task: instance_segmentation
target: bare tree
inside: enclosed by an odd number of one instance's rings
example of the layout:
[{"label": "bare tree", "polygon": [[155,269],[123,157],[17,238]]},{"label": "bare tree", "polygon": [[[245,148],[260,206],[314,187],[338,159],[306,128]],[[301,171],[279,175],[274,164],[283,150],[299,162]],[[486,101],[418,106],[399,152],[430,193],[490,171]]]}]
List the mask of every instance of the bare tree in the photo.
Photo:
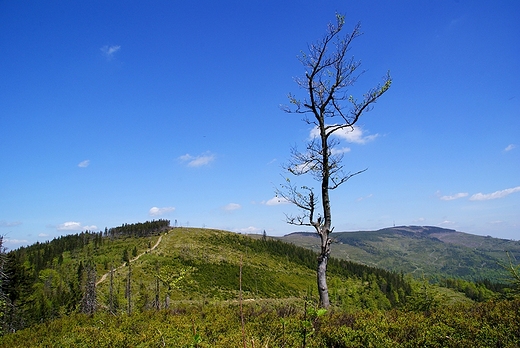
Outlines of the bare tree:
[{"label": "bare tree", "polygon": [[390,88],[391,80],[389,73],[383,78],[383,82],[365,93],[360,101],[348,93],[348,89],[352,86],[363,72],[359,71],[360,63],[347,55],[353,40],[361,35],[359,22],[354,28],[352,32],[342,35],[345,20],[343,15],[336,14],[336,23],[328,25],[327,32],[321,40],[308,46],[308,53],[302,53],[299,59],[305,68],[305,76],[295,80],[299,87],[304,89],[307,95],[303,101],[289,93],[289,100],[292,105],[283,107],[285,112],[303,114],[305,123],[314,126],[313,132],[316,136],[309,141],[304,152],[293,148],[291,152],[291,160],[285,168],[289,173],[298,176],[310,173],[314,179],[321,183],[321,207],[319,207],[319,198],[315,194],[313,188],[307,186],[299,187],[292,183],[289,177],[277,192],[278,196],[294,204],[301,209],[301,214],[294,216],[287,215],[287,222],[296,225],[313,227],[321,238],[321,250],[318,258],[317,275],[317,283],[321,306],[326,308],[330,306],[326,276],[327,263],[330,255],[331,234],[333,230],[329,192],[337,188],[354,176],[365,171],[345,172],[342,165],[343,153],[338,148],[340,142],[337,136],[343,132],[354,131],[354,125],[362,114],[370,110],[373,103]]},{"label": "bare tree", "polygon": [[130,316],[132,308],[131,295],[131,275],[132,277],[131,268],[131,264],[132,263],[128,262],[128,271],[126,287],[125,295],[127,299],[127,311]]},{"label": "bare tree", "polygon": [[7,309],[8,297],[4,290],[4,286],[7,279],[7,276],[5,272],[5,265],[7,260],[5,251],[5,247],[3,245],[3,237],[4,236],[0,235],[0,336],[4,335],[4,329],[6,325]]},{"label": "bare tree", "polygon": [[81,312],[87,314],[92,315],[95,313],[97,304],[96,293],[96,278],[97,278],[95,266],[91,260],[87,265],[85,269],[86,274],[85,285],[84,284],[85,290],[81,302]]},{"label": "bare tree", "polygon": [[109,311],[111,314],[115,314],[114,297],[114,290],[113,292],[114,284],[114,268],[112,262],[111,264],[110,277],[109,296]]}]

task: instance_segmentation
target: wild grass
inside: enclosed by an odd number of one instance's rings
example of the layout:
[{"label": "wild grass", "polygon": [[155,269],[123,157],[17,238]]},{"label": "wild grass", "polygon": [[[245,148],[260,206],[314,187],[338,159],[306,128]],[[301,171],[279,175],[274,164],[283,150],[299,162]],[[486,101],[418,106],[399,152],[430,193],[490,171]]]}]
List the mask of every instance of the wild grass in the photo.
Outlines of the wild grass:
[{"label": "wild grass", "polygon": [[[303,300],[295,299],[291,301],[274,300],[263,300],[244,303],[245,341],[247,347],[415,347],[517,347],[520,339],[520,300],[504,301],[492,301],[484,303],[443,305],[428,311],[414,311],[402,309],[384,310],[356,310],[352,311],[335,308],[327,312],[317,312],[311,304],[305,313]],[[101,312],[91,316],[76,314],[41,324],[0,338],[0,347],[229,347],[243,347],[240,308],[236,302],[214,302],[215,303],[179,304],[167,310],[141,312],[130,315],[113,315]]]}]

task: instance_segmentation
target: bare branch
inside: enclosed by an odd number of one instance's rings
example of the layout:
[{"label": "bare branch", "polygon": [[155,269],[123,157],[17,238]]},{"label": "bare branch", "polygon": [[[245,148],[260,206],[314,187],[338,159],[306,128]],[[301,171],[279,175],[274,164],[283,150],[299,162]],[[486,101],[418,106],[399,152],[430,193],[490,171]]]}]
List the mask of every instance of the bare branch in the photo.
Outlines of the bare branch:
[{"label": "bare branch", "polygon": [[301,211],[300,215],[293,216],[291,215],[286,215],[286,220],[289,224],[307,226],[313,226],[315,222],[313,221],[317,202],[312,188],[305,186],[299,188],[291,184],[290,180],[286,178],[286,184],[282,184],[280,189],[276,191],[276,196],[280,197],[297,206]]},{"label": "bare branch", "polygon": [[332,185],[329,185],[329,189],[332,190],[336,189],[338,187],[342,184],[344,183],[354,176],[362,173],[369,169],[367,168],[360,171],[353,173],[348,173],[348,174],[336,177],[331,177],[331,179]]}]

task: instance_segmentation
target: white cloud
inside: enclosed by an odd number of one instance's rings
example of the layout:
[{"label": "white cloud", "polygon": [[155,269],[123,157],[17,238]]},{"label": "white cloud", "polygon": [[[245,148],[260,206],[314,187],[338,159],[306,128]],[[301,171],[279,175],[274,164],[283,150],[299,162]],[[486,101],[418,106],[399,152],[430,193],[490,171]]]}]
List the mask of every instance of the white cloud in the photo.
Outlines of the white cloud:
[{"label": "white cloud", "polygon": [[44,233],[40,233],[39,235],[38,233],[38,237],[48,237],[49,235]]},{"label": "white cloud", "polygon": [[278,197],[276,196],[264,202],[263,203],[268,206],[272,206],[284,204],[289,204],[290,202],[286,199],[282,197]]},{"label": "white cloud", "polygon": [[505,222],[500,220],[496,220],[494,221],[490,221],[489,224],[496,225],[500,225],[504,223]]},{"label": "white cloud", "polygon": [[28,243],[28,240],[24,239],[5,239],[2,241],[6,244],[23,244]]},{"label": "white cloud", "polygon": [[106,45],[101,48],[102,53],[106,56],[107,59],[112,59],[115,53],[119,51],[121,47],[120,45],[112,45],[110,46]]},{"label": "white cloud", "polygon": [[172,212],[176,209],[173,207],[166,207],[160,208],[156,207],[152,207],[149,211],[149,215],[152,216],[157,216]]},{"label": "white cloud", "polygon": [[224,210],[228,211],[232,211],[236,210],[241,209],[241,205],[239,204],[234,203],[230,203],[223,207]]},{"label": "white cloud", "polygon": [[4,220],[0,220],[0,227],[12,227],[17,226],[22,224],[23,223],[19,221],[15,221],[9,222]]},{"label": "white cloud", "polygon": [[246,228],[236,229],[234,230],[237,232],[248,234],[259,233],[260,231],[260,229],[253,226],[250,226]]},{"label": "white cloud", "polygon": [[511,194],[516,192],[520,192],[520,186],[515,187],[502,190],[493,192],[494,193],[486,194],[478,193],[471,196],[469,200],[476,201],[489,200],[501,198],[505,197]]},{"label": "white cloud", "polygon": [[81,162],[78,165],[78,167],[83,168],[85,168],[89,166],[90,162],[90,160],[85,160]]},{"label": "white cloud", "polygon": [[356,202],[357,201],[361,201],[372,197],[373,195],[374,194],[369,194],[369,195],[362,197],[357,198]]},{"label": "white cloud", "polygon": [[59,225],[55,228],[59,231],[85,231],[87,230],[92,231],[98,229],[96,225],[87,225],[83,226],[80,222],[69,221]]},{"label": "white cloud", "polygon": [[514,144],[510,144],[503,150],[507,152],[512,150],[517,147],[516,146],[515,144]]},{"label": "white cloud", "polygon": [[62,231],[70,231],[81,230],[82,228],[80,222],[74,222],[70,221],[72,222],[66,222],[57,226],[57,230]]},{"label": "white cloud", "polygon": [[[352,127],[346,127],[342,129],[335,132],[334,135],[346,141],[351,143],[364,144],[368,142],[372,141],[380,135],[378,134],[368,135],[364,135],[361,126],[354,126]],[[310,138],[313,139],[319,137],[319,131],[318,127],[314,127],[310,132]]]},{"label": "white cloud", "polygon": [[343,147],[341,148],[332,148],[331,153],[332,155],[336,155],[346,153],[351,151],[352,150],[348,147]]},{"label": "white cloud", "polygon": [[452,226],[456,224],[456,222],[448,220],[444,220],[444,221],[439,224],[439,225],[448,226]]},{"label": "white cloud", "polygon": [[186,162],[188,166],[193,167],[198,167],[202,166],[207,165],[212,162],[215,158],[216,157],[212,154],[208,153],[197,156],[193,156],[189,154],[185,154],[185,155],[179,157],[179,158],[182,162]]},{"label": "white cloud", "polygon": [[458,199],[463,198],[468,196],[470,194],[463,192],[459,193],[457,193],[453,195],[449,195],[441,196],[439,198],[440,200],[449,201]]},{"label": "white cloud", "polygon": [[291,166],[290,168],[292,172],[301,174],[306,173],[313,170],[313,169],[317,169],[315,164],[312,162],[305,162],[307,163],[303,163]]}]

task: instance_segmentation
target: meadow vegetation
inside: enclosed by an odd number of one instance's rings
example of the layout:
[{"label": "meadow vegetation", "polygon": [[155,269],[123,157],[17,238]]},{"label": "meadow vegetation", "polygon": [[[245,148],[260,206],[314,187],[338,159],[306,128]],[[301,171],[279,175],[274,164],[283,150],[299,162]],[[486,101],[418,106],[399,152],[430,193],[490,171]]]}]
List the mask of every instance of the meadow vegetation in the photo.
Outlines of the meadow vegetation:
[{"label": "meadow vegetation", "polygon": [[191,304],[177,304],[175,308],[116,315],[105,312],[99,312],[92,316],[77,313],[31,327],[3,337],[0,341],[0,347],[241,347],[245,345],[249,347],[474,347],[518,347],[520,335],[520,299],[469,304],[441,305],[426,311],[407,309],[373,309],[343,310],[334,308],[322,313],[310,306],[305,313],[303,301],[256,301],[245,305],[243,309],[245,320],[245,340],[241,334],[240,309],[236,302],[222,302]]},{"label": "meadow vegetation", "polygon": [[[403,274],[338,259],[330,259],[328,273],[332,307],[327,310],[319,309],[316,287],[316,255],[313,251],[264,236],[248,236],[210,229],[182,228],[165,229],[155,224],[127,225],[122,229],[95,233],[85,232],[11,251],[5,255],[4,270],[8,280],[3,282],[2,333],[0,347],[166,347],[274,347],[439,346],[492,346],[515,347],[520,337],[520,301],[514,291],[491,290],[489,286],[461,280],[448,280],[443,288]],[[89,269],[95,270],[97,286],[89,286]],[[86,312],[83,304],[87,299],[96,304],[93,312]]]}]

